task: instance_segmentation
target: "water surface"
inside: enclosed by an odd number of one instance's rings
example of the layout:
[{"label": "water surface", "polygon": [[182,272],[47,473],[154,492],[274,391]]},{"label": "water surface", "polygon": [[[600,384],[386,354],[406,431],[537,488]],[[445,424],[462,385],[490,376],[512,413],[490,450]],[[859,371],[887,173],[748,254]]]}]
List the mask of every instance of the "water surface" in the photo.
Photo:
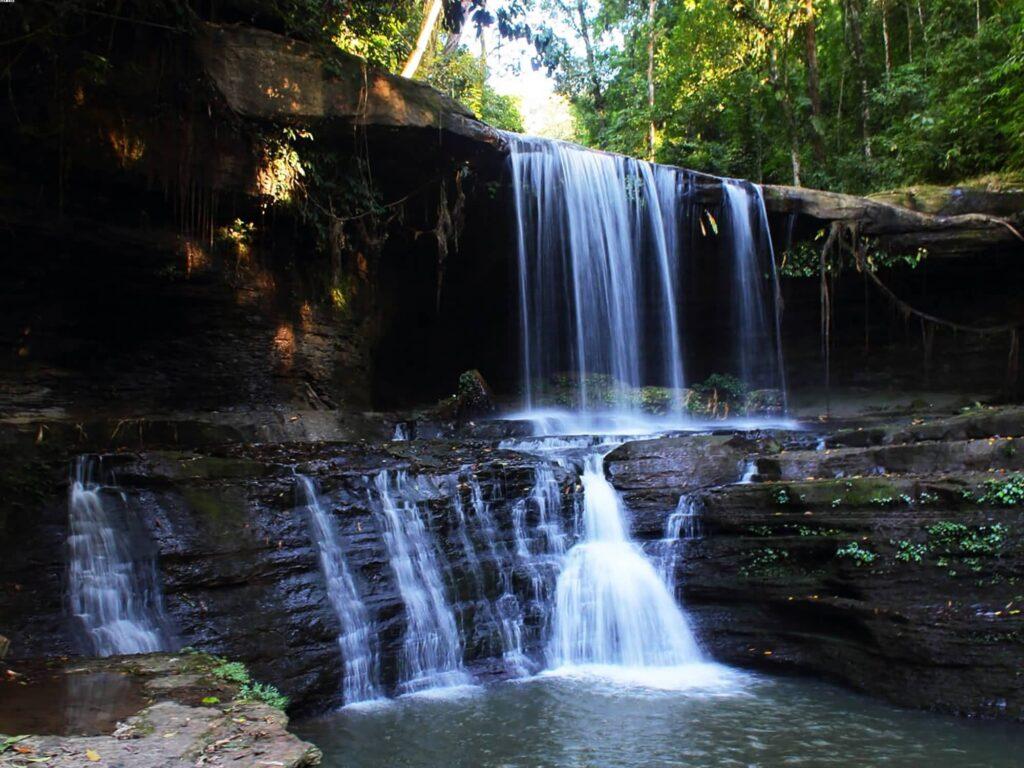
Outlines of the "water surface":
[{"label": "water surface", "polygon": [[1019,766],[1024,747],[1024,727],[1015,724],[971,721],[899,709],[823,683],[805,680],[764,678],[730,670],[727,684],[717,677],[707,686],[680,691],[632,687],[579,677],[548,676],[454,691],[448,699],[409,697],[363,709],[346,709],[312,720],[292,724],[295,731],[323,748],[325,768],[476,766],[480,768],[574,768],[578,767],[655,768],[674,765],[689,768],[808,766],[815,768],[884,766],[895,768],[997,768]]}]

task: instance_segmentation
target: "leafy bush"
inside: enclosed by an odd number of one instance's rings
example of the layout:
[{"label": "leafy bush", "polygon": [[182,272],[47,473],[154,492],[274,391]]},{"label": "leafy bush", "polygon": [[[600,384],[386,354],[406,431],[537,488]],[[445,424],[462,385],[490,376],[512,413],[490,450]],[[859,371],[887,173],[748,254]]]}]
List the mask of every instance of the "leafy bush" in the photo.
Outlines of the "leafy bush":
[{"label": "leafy bush", "polygon": [[[281,693],[275,686],[252,681],[250,673],[243,663],[220,660],[219,664],[211,671],[214,676],[224,681],[241,685],[236,697],[236,701],[259,701],[282,710],[286,709],[289,703],[289,698]],[[203,703],[216,703],[216,697],[207,697]]]},{"label": "leafy bush", "polygon": [[999,524],[969,527],[961,523],[942,521],[928,527],[927,532],[934,541],[936,547],[949,554],[980,555],[993,555],[997,553],[1005,541],[1007,530],[1006,526]]},{"label": "leafy bush", "polygon": [[983,486],[983,493],[976,498],[979,503],[1006,506],[1018,506],[1024,503],[1024,474],[1015,474],[1005,479],[991,479],[986,481]]},{"label": "leafy bush", "polygon": [[715,417],[725,416],[733,412],[740,412],[745,408],[748,391],[747,386],[738,378],[730,374],[713,373],[705,381],[692,385],[691,396],[687,402],[687,408],[693,413]]},{"label": "leafy bush", "polygon": [[290,702],[289,698],[281,693],[275,686],[255,682],[243,685],[238,694],[237,699],[241,701],[260,702],[264,703],[281,710],[285,710]]},{"label": "leafy bush", "polygon": [[240,684],[245,684],[250,682],[250,675],[244,664],[240,662],[232,662],[224,661],[212,670],[213,675],[225,681]]}]

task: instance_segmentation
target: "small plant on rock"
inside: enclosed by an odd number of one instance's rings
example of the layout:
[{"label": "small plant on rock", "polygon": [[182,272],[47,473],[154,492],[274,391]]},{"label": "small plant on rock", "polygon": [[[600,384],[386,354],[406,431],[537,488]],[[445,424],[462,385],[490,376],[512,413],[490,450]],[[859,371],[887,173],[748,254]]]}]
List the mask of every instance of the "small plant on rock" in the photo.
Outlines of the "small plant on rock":
[{"label": "small plant on rock", "polygon": [[858,542],[850,542],[850,543],[838,549],[835,555],[841,559],[852,559],[858,567],[862,565],[871,565],[877,558],[877,554],[868,549],[861,547]]},{"label": "small plant on rock", "polygon": [[225,681],[240,684],[246,684],[250,682],[250,675],[244,664],[240,662],[232,662],[224,661],[212,670],[213,675]]},{"label": "small plant on rock", "polygon": [[895,557],[898,561],[909,563],[921,563],[930,549],[927,545],[906,540],[890,541],[897,549]]},{"label": "small plant on rock", "polygon": [[255,701],[265,703],[272,707],[282,710],[286,709],[290,701],[288,697],[282,694],[275,686],[255,682],[245,684],[239,691],[237,699],[242,701],[251,702]]},{"label": "small plant on rock", "polygon": [[1024,475],[1018,473],[1003,479],[989,479],[983,485],[983,490],[976,500],[982,504],[991,504],[1001,506],[1019,506],[1024,503]]}]

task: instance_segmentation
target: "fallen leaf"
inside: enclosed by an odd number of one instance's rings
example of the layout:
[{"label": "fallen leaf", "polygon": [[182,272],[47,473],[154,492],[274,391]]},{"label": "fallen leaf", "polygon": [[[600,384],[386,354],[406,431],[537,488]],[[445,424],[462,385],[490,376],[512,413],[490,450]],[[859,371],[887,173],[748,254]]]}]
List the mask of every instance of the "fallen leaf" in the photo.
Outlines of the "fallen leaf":
[{"label": "fallen leaf", "polygon": [[101,759],[100,756],[95,750],[88,749],[85,754],[87,759],[92,762],[97,762]]}]

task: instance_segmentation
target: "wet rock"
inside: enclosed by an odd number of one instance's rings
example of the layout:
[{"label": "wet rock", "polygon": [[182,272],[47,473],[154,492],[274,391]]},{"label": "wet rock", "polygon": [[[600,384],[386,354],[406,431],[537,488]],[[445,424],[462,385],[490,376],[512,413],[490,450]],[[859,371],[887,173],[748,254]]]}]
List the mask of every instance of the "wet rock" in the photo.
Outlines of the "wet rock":
[{"label": "wet rock", "polygon": [[763,433],[744,436],[729,434],[700,434],[628,442],[612,451],[605,459],[605,473],[622,496],[632,515],[632,534],[639,539],[660,537],[667,513],[673,510],[682,495],[700,488],[737,482],[743,474],[747,457],[754,453],[779,449],[771,434]]},{"label": "wet rock", "polygon": [[687,491],[700,519],[701,538],[685,543],[674,577],[706,647],[720,660],[736,664],[820,675],[904,705],[970,715],[1024,719],[1024,679],[1018,674],[1024,653],[1024,616],[1019,584],[1024,576],[1024,498],[1015,441],[995,435],[1015,435],[1021,424],[1020,408],[1003,408],[863,429],[852,427],[828,437],[827,445],[845,447],[811,451],[786,435],[768,451],[746,442],[747,458],[757,455],[754,482],[735,485],[735,466],[745,453],[706,436],[645,441],[623,446],[607,457],[608,476],[621,488],[645,537],[657,538],[680,493]]},{"label": "wet rock", "polygon": [[[444,555],[445,578],[454,594],[453,611],[466,634],[466,664],[502,654],[492,606],[504,590],[490,552],[516,552],[512,522],[517,505],[523,505],[524,524],[536,527],[538,510],[527,502],[536,481],[537,459],[497,448],[493,442],[463,439],[372,443],[281,443],[219,446],[203,450],[156,450],[104,455],[104,468],[153,542],[158,558],[166,611],[176,631],[175,642],[246,661],[257,678],[274,684],[291,697],[297,712],[339,704],[342,663],[337,642],[340,628],[328,598],[306,510],[296,500],[294,471],[312,477],[337,528],[351,569],[376,626],[382,658],[382,683],[391,691],[397,679],[405,621],[404,607],[383,539],[380,516],[371,500],[373,475],[383,470],[425,477],[436,489],[423,518]],[[67,534],[66,469],[57,465],[47,481],[50,501],[41,509],[36,503],[12,511],[3,520],[5,536],[0,537],[0,582],[18,587],[0,591],[0,629],[17,640],[11,651],[17,658],[82,651],[70,631],[63,593],[66,569],[64,544]],[[475,522],[469,476],[498,525],[490,534]],[[483,565],[468,562],[456,499],[470,520],[469,541]],[[542,643],[539,615],[530,618],[524,643],[533,651]],[[527,595],[533,575],[517,565],[512,574],[517,591]],[[573,472],[559,469],[557,481],[562,493],[572,494]],[[571,501],[549,513],[571,518]]]},{"label": "wet rock", "polygon": [[989,438],[978,440],[932,440],[916,443],[874,446],[863,448],[841,448],[807,451],[788,451],[756,459],[757,473],[764,480],[798,480],[810,478],[836,478],[888,474],[911,475],[925,475],[948,471],[960,471],[1015,470],[1024,469],[1024,451],[1018,448],[1018,443],[1024,446],[1024,442],[1010,438]]},{"label": "wet rock", "polygon": [[490,388],[480,372],[474,369],[463,373],[459,377],[456,407],[456,414],[460,421],[490,415],[494,410],[494,398]]},{"label": "wet rock", "polygon": [[961,440],[1024,435],[1024,407],[977,407],[968,409],[959,414],[907,419],[893,424],[874,425],[869,427],[852,427],[838,431],[827,439],[827,447],[863,447],[871,445],[911,443],[932,440]]},{"label": "wet rock", "polygon": [[[224,682],[212,673],[219,661],[203,654],[166,655],[159,654],[74,662],[71,667],[51,666],[51,673],[71,675],[87,683],[100,676],[124,678],[144,687],[150,698],[120,723],[108,720],[87,735],[33,735],[17,741],[17,749],[0,755],[0,765],[20,766],[32,764],[79,768],[84,765],[128,765],[139,768],[208,765],[273,765],[291,768],[319,765],[320,750],[287,732],[288,719],[283,712],[262,703],[235,699],[239,686]],[[86,698],[91,690],[87,684],[65,702],[66,707],[116,708],[124,702]]]}]

